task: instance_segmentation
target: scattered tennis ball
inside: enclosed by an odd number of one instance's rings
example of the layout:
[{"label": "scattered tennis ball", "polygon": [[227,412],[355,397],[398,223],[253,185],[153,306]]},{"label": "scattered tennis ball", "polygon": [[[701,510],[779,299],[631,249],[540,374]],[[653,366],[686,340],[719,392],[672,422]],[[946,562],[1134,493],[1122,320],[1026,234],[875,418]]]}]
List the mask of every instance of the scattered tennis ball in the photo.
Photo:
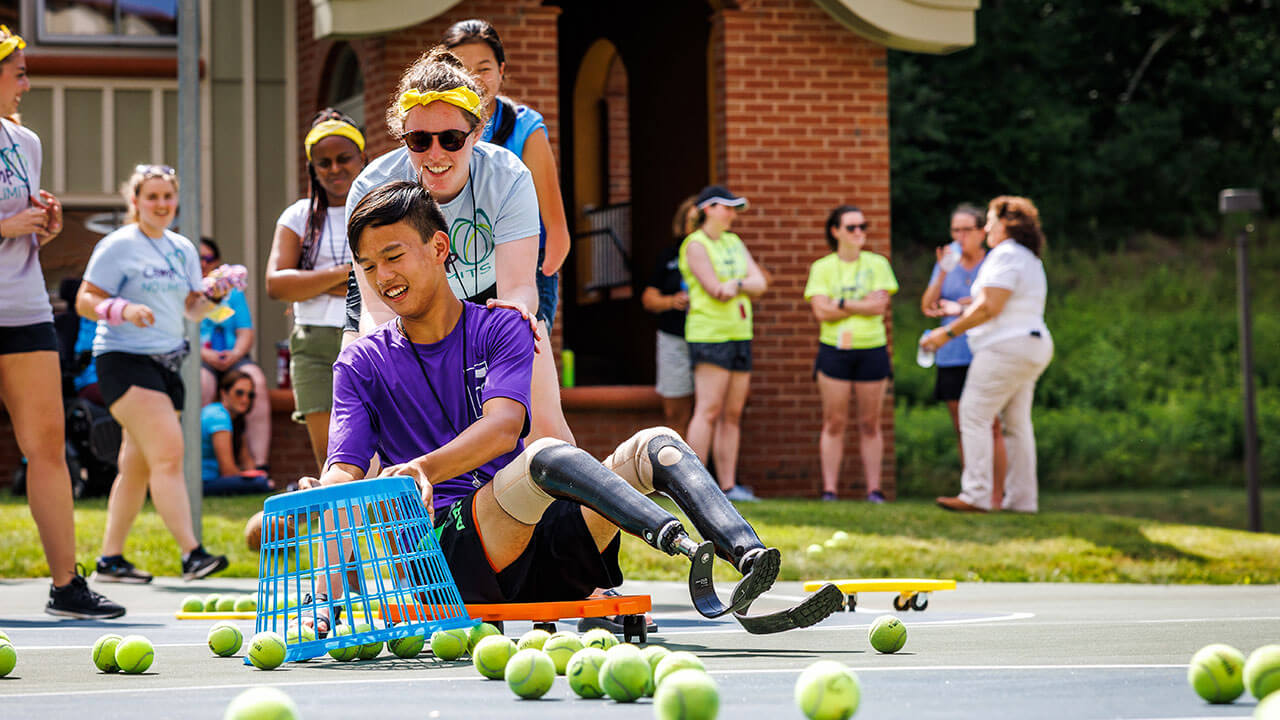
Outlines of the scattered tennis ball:
[{"label": "scattered tennis ball", "polygon": [[449,661],[457,660],[465,654],[467,650],[469,635],[466,629],[439,630],[432,634],[430,646],[433,654],[439,659]]},{"label": "scattered tennis ball", "polygon": [[889,654],[897,652],[904,646],[907,638],[907,632],[904,624],[897,617],[890,615],[883,615],[875,619],[869,630],[869,640],[872,647],[878,652]]},{"label": "scattered tennis ball", "polygon": [[4,677],[10,674],[16,666],[17,662],[17,652],[13,645],[7,640],[0,640],[0,677]]},{"label": "scattered tennis ball", "polygon": [[425,643],[425,636],[420,634],[390,640],[387,644],[392,653],[398,657],[405,659],[409,659],[417,657],[423,650]]},{"label": "scattered tennis ball", "polygon": [[583,644],[577,636],[571,633],[561,634],[557,633],[547,640],[542,649],[552,659],[557,674],[564,675],[570,660],[575,653],[584,648]]},{"label": "scattered tennis ball", "polygon": [[822,543],[822,546],[826,549],[833,549],[838,547],[839,542],[833,538],[827,540]]},{"label": "scattered tennis ball", "polygon": [[502,635],[495,625],[483,622],[478,625],[472,627],[469,632],[468,643],[468,651],[473,652],[480,641],[484,638],[493,635]]},{"label": "scattered tennis ball", "polygon": [[832,540],[834,540],[838,543],[843,543],[849,539],[849,535],[846,531],[840,530],[836,530],[832,536]]},{"label": "scattered tennis ball", "polygon": [[525,699],[536,699],[542,697],[552,686],[556,675],[554,663],[546,653],[535,648],[526,648],[515,653],[506,664],[504,676],[509,687],[518,696]]},{"label": "scattered tennis ball", "polygon": [[1232,702],[1244,692],[1243,668],[1245,663],[1244,655],[1238,650],[1225,644],[1211,644],[1201,649],[1192,657],[1187,676],[1189,683],[1196,693],[1209,702],[1217,704]]},{"label": "scattered tennis ball", "polygon": [[1280,720],[1280,692],[1271,694],[1258,703],[1255,709],[1253,716],[1254,720]]},{"label": "scattered tennis ball", "polygon": [[806,553],[811,556],[815,556],[820,555],[824,552],[824,548],[822,545],[814,543],[816,544],[810,544],[806,549]]},{"label": "scattered tennis ball", "polygon": [[273,631],[263,631],[254,635],[250,642],[249,655],[250,662],[256,667],[263,670],[272,670],[283,664],[286,652],[286,646],[285,639]]},{"label": "scattered tennis ball", "polygon": [[234,610],[237,612],[256,612],[257,608],[257,602],[255,597],[251,595],[244,595],[235,601]]},{"label": "scattered tennis ball", "polygon": [[229,657],[240,651],[243,644],[243,636],[239,628],[228,623],[219,623],[210,628],[207,637],[208,646],[213,653],[221,657]]},{"label": "scattered tennis ball", "polygon": [[606,653],[598,648],[583,648],[573,654],[567,665],[565,673],[571,689],[580,697],[590,699],[603,697],[604,691],[600,684],[599,671],[606,658]]},{"label": "scattered tennis ball", "polygon": [[[360,645],[352,645],[350,646],[340,647],[329,650],[328,653],[332,658],[341,662],[349,662],[354,660],[358,657]],[[353,634],[350,625],[341,624],[334,629],[333,636],[335,637]]]},{"label": "scattered tennis ball", "polygon": [[150,641],[141,635],[130,635],[125,637],[116,645],[115,662],[124,673],[137,674],[144,672],[154,663],[154,647]]},{"label": "scattered tennis ball", "polygon": [[860,686],[857,676],[851,669],[836,661],[821,660],[812,664],[802,672],[796,682],[794,696],[796,704],[810,720],[846,720],[856,712],[860,701]]},{"label": "scattered tennis ball", "polygon": [[216,611],[221,613],[232,612],[235,610],[237,597],[229,595],[224,595],[219,597],[216,606]]},{"label": "scattered tennis ball", "polygon": [[203,612],[215,612],[217,608],[220,599],[220,595],[216,594],[211,594],[206,596],[203,602]]},{"label": "scattered tennis ball", "polygon": [[719,695],[717,683],[706,673],[693,669],[683,669],[671,673],[657,692],[654,701],[655,717],[659,720],[713,720],[717,717],[719,708]]},{"label": "scattered tennis ball", "polygon": [[92,659],[95,666],[104,673],[113,673],[118,672],[120,668],[115,659],[115,649],[123,638],[117,634],[109,633],[103,635],[96,640],[92,650]]},{"label": "scattered tennis ball", "polygon": [[695,669],[705,672],[705,666],[699,657],[692,653],[684,651],[675,651],[660,660],[653,673],[655,685],[659,689],[666,677],[677,670],[686,669]]},{"label": "scattered tennis ball", "polygon": [[5,631],[1,630],[0,631],[0,640],[8,641],[12,642],[11,641],[9,637]]},{"label": "scattered tennis ball", "polygon": [[612,632],[603,628],[596,628],[588,631],[582,635],[581,640],[583,647],[595,647],[606,651],[610,648],[618,644],[618,640]]},{"label": "scattered tennis ball", "polygon": [[[359,659],[367,660],[376,658],[380,653],[383,647],[383,641],[376,640],[371,642],[361,645],[358,654]],[[354,628],[355,634],[372,632],[373,629],[369,623],[363,622],[356,624]]]},{"label": "scattered tennis ball", "polygon": [[224,712],[223,720],[297,720],[299,716],[298,708],[290,696],[275,688],[269,687],[255,687],[245,691],[232,700]]},{"label": "scattered tennis ball", "polygon": [[181,607],[181,611],[191,613],[204,612],[204,601],[197,596],[189,596],[184,599]]},{"label": "scattered tennis ball", "polygon": [[543,649],[545,642],[552,636],[549,632],[539,629],[534,629],[524,634],[517,643],[517,649],[520,650],[531,647],[539,650]]},{"label": "scattered tennis ball", "polygon": [[618,702],[626,703],[633,702],[644,696],[647,688],[652,681],[652,673],[648,663],[636,647],[623,645],[612,648],[606,652],[606,658],[599,671],[600,686],[610,698]]},{"label": "scattered tennis ball", "polygon": [[288,625],[286,631],[286,641],[288,645],[294,645],[315,640],[316,636],[315,632],[313,628],[296,620]]},{"label": "scattered tennis ball", "polygon": [[[640,651],[649,664],[651,669],[651,673],[656,673],[656,669],[661,660],[671,653],[669,650],[659,645],[648,645]],[[652,697],[656,689],[656,681],[651,683],[646,691],[646,696]]]},{"label": "scattered tennis ball", "polygon": [[1244,685],[1255,698],[1260,701],[1274,693],[1280,693],[1280,645],[1274,644],[1261,647],[1252,652],[1244,666],[1243,677]]},{"label": "scattered tennis ball", "polygon": [[517,652],[515,642],[501,635],[491,635],[481,639],[472,651],[473,665],[480,674],[488,679],[499,680],[503,679],[506,665]]}]

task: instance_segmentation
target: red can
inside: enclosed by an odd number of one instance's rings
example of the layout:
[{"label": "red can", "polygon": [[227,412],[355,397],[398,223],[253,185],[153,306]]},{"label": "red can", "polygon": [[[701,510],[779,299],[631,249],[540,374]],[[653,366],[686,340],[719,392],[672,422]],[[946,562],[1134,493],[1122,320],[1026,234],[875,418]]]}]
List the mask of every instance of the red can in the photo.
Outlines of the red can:
[{"label": "red can", "polygon": [[277,387],[284,389],[291,389],[290,361],[291,357],[288,341],[279,341],[277,344]]}]

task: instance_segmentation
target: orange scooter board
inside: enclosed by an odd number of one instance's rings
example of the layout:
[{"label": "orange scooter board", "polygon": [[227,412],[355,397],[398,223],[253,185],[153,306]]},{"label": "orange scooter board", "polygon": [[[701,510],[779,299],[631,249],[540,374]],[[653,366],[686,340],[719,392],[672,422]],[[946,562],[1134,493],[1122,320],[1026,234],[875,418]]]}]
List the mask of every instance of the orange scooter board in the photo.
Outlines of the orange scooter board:
[{"label": "orange scooter board", "polygon": [[[532,603],[473,604],[466,605],[467,615],[496,625],[506,621],[532,621],[537,628],[555,632],[555,622],[562,619],[612,616],[619,615],[623,622],[624,640],[630,642],[633,636],[643,643],[647,641],[647,631],[643,615],[652,609],[651,597],[647,595],[624,595],[579,600]],[[385,617],[394,623],[404,619],[417,620],[416,607],[390,602],[385,607]],[[443,614],[443,609],[428,605],[425,609],[429,615]]]}]

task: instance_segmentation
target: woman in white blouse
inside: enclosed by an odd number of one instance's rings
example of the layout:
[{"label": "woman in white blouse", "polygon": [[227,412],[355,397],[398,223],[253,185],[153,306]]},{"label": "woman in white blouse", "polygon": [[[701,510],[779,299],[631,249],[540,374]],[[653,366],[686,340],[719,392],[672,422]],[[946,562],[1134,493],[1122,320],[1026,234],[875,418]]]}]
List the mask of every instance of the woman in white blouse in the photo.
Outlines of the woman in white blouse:
[{"label": "woman in white blouse", "polygon": [[949,325],[935,329],[921,339],[921,347],[934,351],[958,335],[965,334],[974,356],[959,403],[960,428],[965,460],[959,497],[939,497],[936,502],[945,509],[964,512],[984,512],[999,508],[992,508],[993,469],[993,439],[989,429],[997,416],[1002,417],[1007,438],[1008,464],[1003,509],[1024,512],[1037,512],[1038,504],[1035,443],[1031,415],[1035,384],[1053,357],[1053,341],[1043,318],[1048,285],[1040,256],[1045,243],[1037,209],[1029,199],[1003,195],[989,202],[986,227],[988,246],[992,248],[972,285],[974,301],[962,316]]}]

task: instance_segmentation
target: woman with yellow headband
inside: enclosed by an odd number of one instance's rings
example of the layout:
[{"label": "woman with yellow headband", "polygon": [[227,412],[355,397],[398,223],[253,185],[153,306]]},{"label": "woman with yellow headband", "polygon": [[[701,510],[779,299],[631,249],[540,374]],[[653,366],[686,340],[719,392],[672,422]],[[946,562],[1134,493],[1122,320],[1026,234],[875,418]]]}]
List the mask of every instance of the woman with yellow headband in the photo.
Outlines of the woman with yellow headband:
[{"label": "woman with yellow headband", "polygon": [[62,230],[62,208],[55,197],[39,188],[43,150],[38,136],[17,121],[18,104],[29,89],[22,38],[0,25],[0,155],[4,170],[0,174],[0,399],[11,417],[18,445],[27,461],[27,495],[51,572],[52,585],[46,611],[52,615],[89,619],[119,617],[126,609],[89,589],[75,556],[75,532],[71,486],[66,461],[58,356],[51,309],[39,260],[39,250]]},{"label": "woman with yellow headband", "polygon": [[266,291],[271,298],[293,303],[294,326],[290,336],[290,378],[295,401],[294,420],[305,423],[315,459],[322,470],[327,449],[329,420],[332,403],[332,366],[340,350],[348,278],[352,265],[345,232],[345,206],[351,186],[366,164],[364,136],[351,118],[327,107],[316,114],[303,144],[308,158],[309,195],[286,208],[277,221],[266,276]]},{"label": "woman with yellow headband", "polygon": [[[456,56],[440,47],[424,55],[405,71],[387,114],[388,129],[405,144],[370,163],[355,182],[347,198],[347,216],[370,190],[393,181],[419,181],[439,204],[449,228],[451,256],[446,267],[450,287],[460,300],[514,307],[535,323],[539,303],[535,277],[540,227],[538,198],[530,171],[516,155],[502,147],[478,140],[484,124],[487,92]],[[572,443],[574,439],[561,410],[558,379],[547,332],[539,332],[533,370],[531,440],[549,436]],[[347,331],[367,331],[395,317],[386,304],[398,296],[394,284],[371,289],[363,272],[355,272],[359,290],[352,288],[348,296]]]}]

